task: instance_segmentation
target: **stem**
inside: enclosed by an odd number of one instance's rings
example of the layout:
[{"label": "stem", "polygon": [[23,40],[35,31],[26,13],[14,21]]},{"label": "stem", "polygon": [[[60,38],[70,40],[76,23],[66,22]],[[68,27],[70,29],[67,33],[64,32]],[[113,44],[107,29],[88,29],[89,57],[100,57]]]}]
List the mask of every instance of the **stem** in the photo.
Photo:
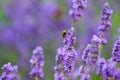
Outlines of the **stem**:
[{"label": "stem", "polygon": [[65,80],[68,80],[68,78],[65,74],[64,78],[65,76]]},{"label": "stem", "polygon": [[39,80],[38,76],[37,74],[34,78],[34,80]]},{"label": "stem", "polygon": [[76,30],[76,25],[77,21],[72,21],[72,28],[73,26]]},{"label": "stem", "polygon": [[120,66],[118,62],[116,62],[116,68],[119,68]]}]

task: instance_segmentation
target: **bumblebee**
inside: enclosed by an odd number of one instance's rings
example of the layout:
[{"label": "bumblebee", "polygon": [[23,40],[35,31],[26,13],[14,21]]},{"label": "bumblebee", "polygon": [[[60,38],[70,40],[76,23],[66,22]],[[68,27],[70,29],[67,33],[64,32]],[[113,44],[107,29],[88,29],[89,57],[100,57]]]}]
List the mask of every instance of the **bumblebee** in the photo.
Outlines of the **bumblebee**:
[{"label": "bumblebee", "polygon": [[61,32],[62,37],[66,37],[65,36],[67,32],[68,31],[64,30]]}]

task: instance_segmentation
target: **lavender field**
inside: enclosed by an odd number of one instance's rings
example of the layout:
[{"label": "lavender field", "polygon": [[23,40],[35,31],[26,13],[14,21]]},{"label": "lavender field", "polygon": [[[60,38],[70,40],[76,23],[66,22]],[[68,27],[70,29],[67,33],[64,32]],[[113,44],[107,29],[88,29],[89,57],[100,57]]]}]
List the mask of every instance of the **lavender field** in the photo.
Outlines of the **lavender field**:
[{"label": "lavender field", "polygon": [[120,80],[120,0],[0,0],[0,80]]}]

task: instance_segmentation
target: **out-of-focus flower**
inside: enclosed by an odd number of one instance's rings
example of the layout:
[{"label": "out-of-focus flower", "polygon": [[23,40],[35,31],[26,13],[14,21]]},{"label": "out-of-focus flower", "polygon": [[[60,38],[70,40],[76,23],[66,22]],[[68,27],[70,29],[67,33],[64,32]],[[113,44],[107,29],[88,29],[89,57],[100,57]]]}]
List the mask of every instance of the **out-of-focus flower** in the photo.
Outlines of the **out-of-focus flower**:
[{"label": "out-of-focus flower", "polygon": [[2,68],[2,74],[0,78],[0,80],[19,80],[18,76],[17,78],[18,66],[14,65],[16,66],[12,66],[11,63],[9,63],[5,64]]},{"label": "out-of-focus flower", "polygon": [[87,66],[83,65],[85,66],[81,65],[78,71],[78,75],[81,77],[80,80],[90,80],[90,68],[91,67]]},{"label": "out-of-focus flower", "polygon": [[107,64],[103,66],[102,74],[103,80],[114,80],[115,72],[116,74],[116,63],[111,59],[113,58],[109,59]]},{"label": "out-of-focus flower", "polygon": [[99,75],[97,74],[101,75],[103,70],[103,66],[107,64],[107,63],[104,58],[99,58],[96,65],[97,66],[96,69],[96,74]]},{"label": "out-of-focus flower", "polygon": [[90,78],[90,74],[94,71],[94,67],[96,64],[97,60],[100,56],[100,38],[98,36],[94,35],[93,34],[93,38],[91,40],[90,45],[89,43],[83,52],[82,56],[83,66],[82,68],[80,65],[80,71],[79,72],[81,73],[79,73],[81,77],[81,80],[89,80]]},{"label": "out-of-focus flower", "polygon": [[90,51],[91,55],[90,64],[96,64],[97,59],[100,57],[100,38],[98,36],[94,35],[93,36],[93,37],[91,41],[91,47]]},{"label": "out-of-focus flower", "polygon": [[111,18],[111,16],[113,12],[114,11],[110,8],[109,3],[105,3],[103,9],[101,16],[100,23],[98,27],[98,34],[101,39],[102,43],[105,44],[107,43],[107,41],[105,37],[105,32],[108,31],[109,28],[112,24],[110,20]]},{"label": "out-of-focus flower", "polygon": [[62,73],[57,73],[57,71],[54,75],[54,80],[66,80],[64,74]]},{"label": "out-of-focus flower", "polygon": [[116,71],[115,76],[115,80],[119,80],[120,78],[120,70],[119,67]]},{"label": "out-of-focus flower", "polygon": [[83,61],[85,65],[95,65],[97,60],[100,56],[100,38],[97,36],[95,35],[94,34],[90,44],[88,44],[88,45],[84,51],[82,57]]},{"label": "out-of-focus flower", "polygon": [[87,0],[71,0],[73,1],[73,5],[71,10],[70,8],[69,14],[73,19],[75,21],[79,18],[77,17],[81,17],[83,14],[84,8],[88,7],[87,6]]},{"label": "out-of-focus flower", "polygon": [[44,74],[43,72],[44,60],[44,56],[42,47],[39,46],[34,49],[36,50],[33,50],[33,54],[31,60],[30,58],[30,63],[32,68],[30,72],[30,76],[32,76],[34,78],[41,78],[39,79],[43,78]]},{"label": "out-of-focus flower", "polygon": [[88,64],[88,59],[90,55],[90,44],[88,44],[86,48],[84,50],[82,56],[82,60],[84,64]]},{"label": "out-of-focus flower", "polygon": [[111,20],[111,16],[113,12],[114,11],[110,8],[109,3],[105,3],[104,8],[103,6],[103,11],[101,17],[100,23],[99,28],[98,26],[99,31],[103,31],[103,32],[107,30],[108,30],[108,29],[111,25],[110,18]]},{"label": "out-of-focus flower", "polygon": [[83,74],[81,78],[81,80],[90,80],[90,75],[88,74]]},{"label": "out-of-focus flower", "polygon": [[[6,4],[2,6],[3,12],[8,18],[10,20],[9,25],[5,25],[5,23],[0,22],[0,23],[4,25],[4,27],[3,29],[1,24],[0,40],[0,44],[1,43],[6,46],[7,45],[11,46],[11,48],[15,48],[14,49],[19,55],[19,63],[21,68],[26,70],[28,71],[27,65],[28,66],[27,60],[28,60],[30,55],[29,53],[31,52],[32,48],[39,44],[42,44],[50,42],[56,40],[54,39],[58,39],[58,34],[62,29],[66,27],[66,24],[68,27],[70,23],[67,22],[69,22],[68,17],[66,17],[62,11],[63,9],[57,4],[59,3],[49,1],[33,0],[13,0],[6,2]],[[24,76],[23,74],[22,76]],[[48,35],[49,34],[51,35]]]},{"label": "out-of-focus flower", "polygon": [[64,69],[65,61],[65,57],[66,55],[63,48],[58,48],[57,54],[56,57],[56,66],[54,68],[55,73],[54,74],[54,80],[65,80]]},{"label": "out-of-focus flower", "polygon": [[119,62],[120,62],[120,36],[117,41],[116,39],[116,43],[115,41],[112,52],[112,57],[114,61]]}]

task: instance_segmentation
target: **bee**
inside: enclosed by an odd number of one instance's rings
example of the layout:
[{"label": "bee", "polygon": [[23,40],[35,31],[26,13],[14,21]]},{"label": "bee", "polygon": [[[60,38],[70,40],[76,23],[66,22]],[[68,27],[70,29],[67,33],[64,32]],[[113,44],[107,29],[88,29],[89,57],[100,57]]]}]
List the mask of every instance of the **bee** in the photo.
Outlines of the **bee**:
[{"label": "bee", "polygon": [[64,30],[61,32],[62,37],[66,37],[65,36],[67,32],[68,31]]}]

